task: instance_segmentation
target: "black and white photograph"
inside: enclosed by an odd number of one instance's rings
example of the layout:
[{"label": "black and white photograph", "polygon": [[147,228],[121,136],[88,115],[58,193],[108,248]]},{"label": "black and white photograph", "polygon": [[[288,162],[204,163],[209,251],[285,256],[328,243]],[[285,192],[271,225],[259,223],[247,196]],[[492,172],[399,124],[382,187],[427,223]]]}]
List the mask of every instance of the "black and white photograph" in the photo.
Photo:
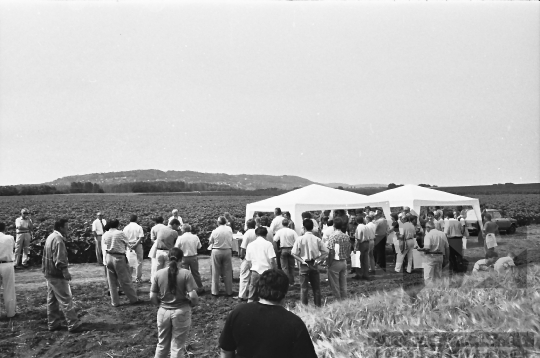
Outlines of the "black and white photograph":
[{"label": "black and white photograph", "polygon": [[540,5],[538,1],[346,0],[340,1],[222,0],[4,0],[0,2],[0,358],[205,358],[540,357]]}]

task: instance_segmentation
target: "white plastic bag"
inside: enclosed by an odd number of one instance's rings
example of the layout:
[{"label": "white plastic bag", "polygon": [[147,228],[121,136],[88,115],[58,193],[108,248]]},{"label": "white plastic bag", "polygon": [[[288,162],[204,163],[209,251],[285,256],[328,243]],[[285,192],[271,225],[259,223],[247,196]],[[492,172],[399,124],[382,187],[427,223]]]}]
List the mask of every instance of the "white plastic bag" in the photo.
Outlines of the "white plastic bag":
[{"label": "white plastic bag", "polygon": [[491,233],[489,234],[487,234],[485,239],[486,245],[488,249],[493,248],[497,246],[496,238],[495,234]]},{"label": "white plastic bag", "polygon": [[351,253],[351,267],[354,268],[361,268],[360,259],[360,251],[355,252],[357,253]]},{"label": "white plastic bag", "polygon": [[127,256],[128,262],[130,267],[136,268],[138,265],[137,254],[135,250],[128,250],[126,254]]},{"label": "white plastic bag", "polygon": [[463,250],[466,250],[467,248],[467,239],[468,238],[464,237],[462,239],[462,246]]}]

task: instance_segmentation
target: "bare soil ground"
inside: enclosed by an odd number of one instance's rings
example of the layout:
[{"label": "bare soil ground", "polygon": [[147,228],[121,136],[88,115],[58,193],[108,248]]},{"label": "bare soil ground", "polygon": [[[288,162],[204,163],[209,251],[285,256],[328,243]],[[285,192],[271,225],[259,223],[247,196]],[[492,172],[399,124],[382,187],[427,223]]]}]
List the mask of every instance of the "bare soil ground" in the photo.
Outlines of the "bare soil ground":
[{"label": "bare soil ground", "polygon": [[[46,322],[46,284],[39,267],[16,272],[17,315],[8,321],[2,308],[2,317],[0,321],[0,357],[147,357],[153,356],[157,339],[156,316],[157,308],[149,303],[149,283],[150,262],[145,259],[144,268],[145,282],[137,286],[139,296],[148,302],[142,305],[133,306],[127,305],[127,299],[123,298],[124,305],[117,308],[111,307],[109,297],[105,295],[106,287],[103,267],[96,264],[77,264],[70,267],[73,278],[71,285],[77,309],[88,331],[72,335],[65,330],[49,333]],[[217,341],[226,316],[239,302],[223,296],[215,298],[208,293],[201,297],[201,304],[193,309],[192,327],[186,350],[187,357],[218,357]],[[389,263],[386,273],[378,268],[373,281],[367,282],[348,280],[348,290],[351,295],[369,295],[375,292],[399,289],[417,285],[422,282],[422,269],[416,270],[411,276],[395,273],[393,264]],[[501,257],[511,250],[520,256],[523,263],[540,262],[540,226],[521,227],[514,235],[502,235],[497,251]],[[469,271],[475,262],[483,257],[483,250],[475,238],[471,238],[464,256],[469,262]],[[204,287],[209,291],[209,256],[199,256]],[[322,268],[321,273],[323,297],[326,302],[332,302],[333,298],[326,277],[326,272]],[[294,287],[287,295],[287,306],[292,308],[299,302],[300,294],[299,287]],[[235,281],[233,290],[237,293],[240,260],[236,256],[233,260]]]}]

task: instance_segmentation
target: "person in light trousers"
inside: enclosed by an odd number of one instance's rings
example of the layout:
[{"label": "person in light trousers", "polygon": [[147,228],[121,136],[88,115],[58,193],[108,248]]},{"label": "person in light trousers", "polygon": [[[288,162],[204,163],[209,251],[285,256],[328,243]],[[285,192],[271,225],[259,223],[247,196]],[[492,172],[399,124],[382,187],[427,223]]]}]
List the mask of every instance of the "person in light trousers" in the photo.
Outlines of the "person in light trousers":
[{"label": "person in light trousers", "polygon": [[184,253],[179,248],[175,247],[169,250],[169,254],[168,261],[169,267],[160,270],[153,276],[150,292],[150,298],[152,303],[159,307],[157,314],[158,342],[155,353],[155,358],[165,358],[170,356],[172,358],[179,358],[184,357],[184,347],[189,334],[191,323],[191,307],[198,305],[198,296],[196,292],[197,285],[190,271],[179,267]]},{"label": "person in light trousers", "polygon": [[6,226],[4,222],[0,222],[0,284],[3,288],[4,307],[5,307],[7,318],[15,317],[16,305],[15,279],[14,268],[14,254],[15,242],[13,236],[4,234]]},{"label": "person in light trousers", "polygon": [[182,229],[183,234],[176,239],[175,247],[181,249],[184,254],[181,265],[185,269],[190,270],[193,277],[198,287],[198,294],[204,293],[204,288],[199,271],[198,255],[198,251],[202,246],[199,237],[191,232],[192,228],[189,224],[183,224]]}]

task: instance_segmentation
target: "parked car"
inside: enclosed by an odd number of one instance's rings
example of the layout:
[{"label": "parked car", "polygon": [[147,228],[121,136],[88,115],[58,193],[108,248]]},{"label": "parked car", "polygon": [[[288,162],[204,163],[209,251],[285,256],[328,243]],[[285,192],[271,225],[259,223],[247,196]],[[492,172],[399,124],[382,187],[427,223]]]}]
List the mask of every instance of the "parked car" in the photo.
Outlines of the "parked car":
[{"label": "parked car", "polygon": [[[499,231],[503,231],[509,234],[514,234],[517,228],[517,220],[510,218],[506,218],[502,216],[499,210],[495,209],[486,209],[485,212],[490,214],[492,218],[492,222],[494,222],[499,226]],[[469,234],[474,236],[478,235],[478,221],[474,210],[469,209],[465,220],[466,222],[466,226],[469,232]]]}]

